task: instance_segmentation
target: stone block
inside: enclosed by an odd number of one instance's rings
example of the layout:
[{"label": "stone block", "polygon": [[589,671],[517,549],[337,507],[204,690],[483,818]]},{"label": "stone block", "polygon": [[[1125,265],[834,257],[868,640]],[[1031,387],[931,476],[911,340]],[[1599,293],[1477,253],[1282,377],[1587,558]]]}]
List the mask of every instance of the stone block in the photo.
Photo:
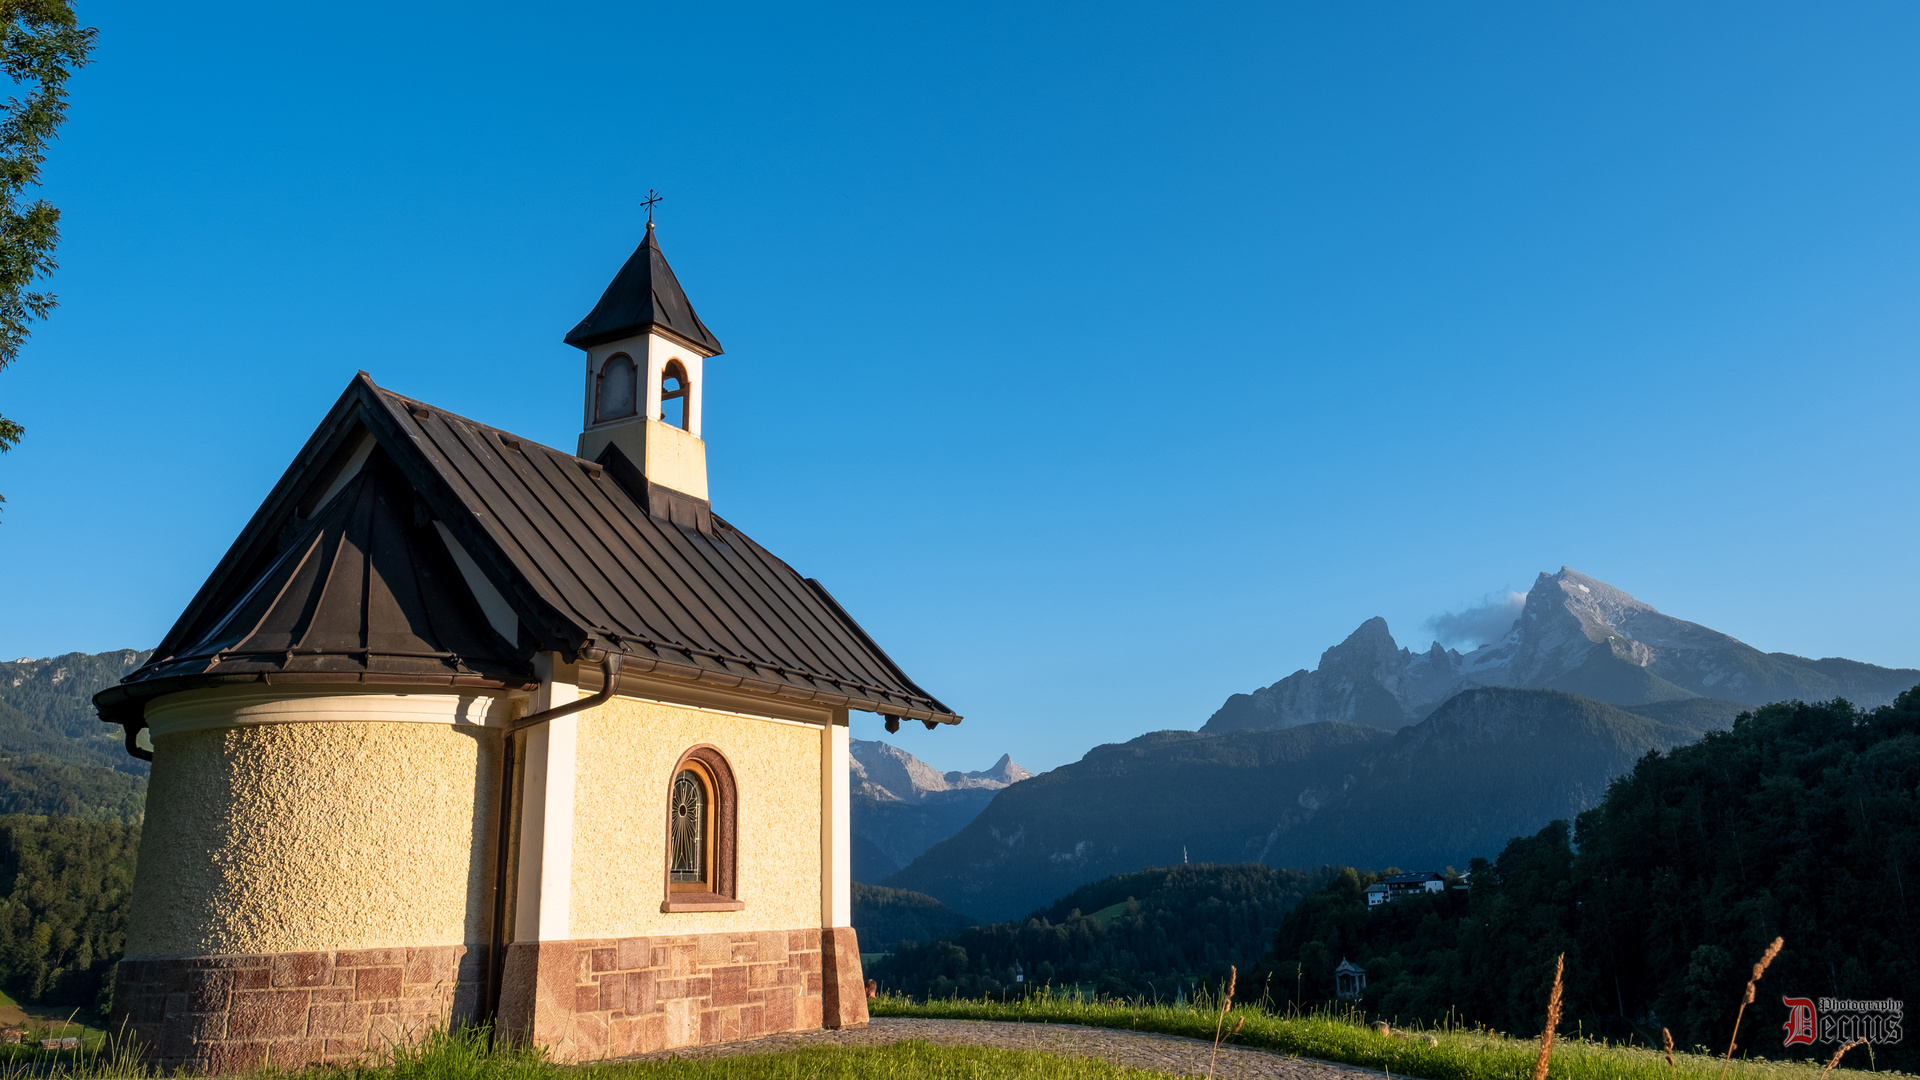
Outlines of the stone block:
[{"label": "stone block", "polygon": [[231,971],[234,982],[232,987],[236,990],[262,990],[272,988],[272,971],[268,968],[243,968]]},{"label": "stone block", "polygon": [[725,935],[716,934],[700,935],[696,946],[696,961],[702,968],[726,964],[732,962],[732,944]]},{"label": "stone block", "polygon": [[331,984],[333,977],[333,957],[331,953],[318,952],[283,953],[272,957],[269,966],[271,985],[275,988],[307,988]]},{"label": "stone block", "polygon": [[637,1036],[634,1053],[654,1053],[668,1048],[667,1038],[668,1018],[663,1012],[654,1012],[639,1018],[637,1022]]},{"label": "stone block", "polygon": [[402,995],[402,967],[397,965],[386,967],[361,967],[357,972],[355,984],[355,1001],[397,1001]]},{"label": "stone block", "polygon": [[371,1016],[369,1008],[366,1004],[347,1003],[343,1004],[322,1004],[309,1006],[308,1035],[319,1037],[359,1036],[363,1043]]},{"label": "stone block", "polygon": [[750,1004],[741,1007],[738,1011],[741,1039],[756,1039],[766,1034],[764,1005]]},{"label": "stone block", "polygon": [[571,1041],[572,1059],[576,1061],[593,1060],[609,1056],[609,1023],[604,1014],[594,1014],[575,1015],[572,1021]]},{"label": "stone block", "polygon": [[455,987],[449,999],[447,1013],[450,1024],[456,1025],[477,1020],[481,1012],[483,985],[476,981],[463,981]]},{"label": "stone block", "polygon": [[590,951],[590,971],[594,973],[602,973],[618,969],[618,953],[616,948],[597,948]]},{"label": "stone block", "polygon": [[455,958],[451,947],[408,948],[402,976],[403,983],[430,986],[453,981],[455,974]]},{"label": "stone block", "polygon": [[233,989],[234,976],[231,971],[219,970],[194,970],[187,981],[185,1011],[196,1013],[225,1012],[228,1008]]},{"label": "stone block", "polygon": [[757,945],[756,961],[760,963],[785,963],[789,949],[789,933],[782,931],[764,931],[753,934]]},{"label": "stone block", "polygon": [[654,966],[663,967],[673,976],[681,977],[693,974],[698,968],[698,949],[696,944],[689,943],[671,945],[667,947],[664,963],[657,962]]},{"label": "stone block", "polygon": [[765,1032],[794,1031],[797,1025],[796,995],[792,988],[781,987],[766,991],[762,1000]]},{"label": "stone block", "polygon": [[578,1017],[579,1015],[599,1012],[602,1008],[601,999],[601,990],[598,984],[591,983],[583,985],[576,985],[573,989],[573,998],[571,1011]]},{"label": "stone block", "polygon": [[303,990],[269,990],[237,993],[233,995],[231,1008],[227,1014],[226,1035],[228,1039],[247,1040],[285,1039],[304,1036],[309,1004],[309,993]]},{"label": "stone block", "polygon": [[615,970],[629,971],[652,966],[650,939],[644,937],[619,939],[616,943]]},{"label": "stone block", "polygon": [[406,962],[407,948],[380,948],[359,950],[341,950],[335,954],[335,965],[345,967],[403,967]]},{"label": "stone block", "polygon": [[297,1069],[322,1062],[325,1056],[325,1039],[289,1039],[285,1040],[271,1040],[266,1045],[263,1065],[275,1069]]},{"label": "stone block", "polygon": [[697,1045],[700,1037],[700,1010],[696,1001],[689,998],[682,997],[661,1002],[661,1006],[665,1024],[663,1048],[668,1049]]},{"label": "stone block", "polygon": [[716,1007],[745,1005],[748,986],[748,968],[743,965],[715,967],[710,973],[710,988],[711,1004]]},{"label": "stone block", "polygon": [[214,1075],[257,1071],[268,1063],[269,1043],[265,1040],[228,1040],[195,1048],[197,1052],[189,1059],[207,1073]]}]

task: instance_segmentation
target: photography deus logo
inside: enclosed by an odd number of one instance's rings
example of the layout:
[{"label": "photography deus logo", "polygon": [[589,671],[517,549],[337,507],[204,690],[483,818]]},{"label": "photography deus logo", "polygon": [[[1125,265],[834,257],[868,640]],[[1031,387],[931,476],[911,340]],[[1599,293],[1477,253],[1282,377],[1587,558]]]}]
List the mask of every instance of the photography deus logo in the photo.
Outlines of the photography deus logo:
[{"label": "photography deus logo", "polygon": [[1842,1043],[1861,1038],[1874,1045],[1887,1045],[1901,1042],[1904,1001],[1892,999],[1873,1000],[1822,998],[1816,999],[1783,997],[1782,1001],[1789,1012],[1782,1027],[1786,1034],[1783,1046]]}]

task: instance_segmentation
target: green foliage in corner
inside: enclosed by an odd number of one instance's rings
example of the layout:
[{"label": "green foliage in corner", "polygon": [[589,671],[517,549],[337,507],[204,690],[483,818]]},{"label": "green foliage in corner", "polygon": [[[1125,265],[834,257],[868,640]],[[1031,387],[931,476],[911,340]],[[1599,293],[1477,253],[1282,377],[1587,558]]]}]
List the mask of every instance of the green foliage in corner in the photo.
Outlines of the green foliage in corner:
[{"label": "green foliage in corner", "polygon": [[0,986],[21,1003],[104,1010],[110,1002],[113,968],[124,948],[139,829],[121,822],[21,816],[0,817],[0,882],[10,882],[10,889],[0,901]]},{"label": "green foliage in corner", "polygon": [[[67,113],[66,81],[73,72],[87,63],[98,32],[78,25],[70,0],[0,0],[0,68],[24,92],[0,105],[0,370],[17,358],[31,320],[44,319],[57,302],[52,293],[31,291],[34,284],[54,272],[60,212],[44,199],[26,200],[27,189],[39,182],[46,144],[54,138]],[[25,432],[19,423],[0,416],[0,452],[15,446]]]}]

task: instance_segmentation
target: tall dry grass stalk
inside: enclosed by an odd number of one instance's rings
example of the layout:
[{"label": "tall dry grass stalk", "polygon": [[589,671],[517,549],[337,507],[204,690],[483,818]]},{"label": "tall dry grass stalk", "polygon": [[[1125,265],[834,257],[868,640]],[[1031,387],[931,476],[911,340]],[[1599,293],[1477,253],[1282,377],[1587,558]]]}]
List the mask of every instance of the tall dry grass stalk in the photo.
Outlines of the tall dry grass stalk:
[{"label": "tall dry grass stalk", "polygon": [[1546,1024],[1542,1034],[1539,1054],[1534,1073],[1534,1080],[1547,1080],[1550,1056],[1556,1028],[1561,1018],[1561,1010],[1564,964],[1564,952],[1557,957],[1554,980],[1550,994]]},{"label": "tall dry grass stalk", "polygon": [[1777,937],[1768,947],[1760,960],[1752,966],[1750,979],[1746,985],[1743,1000],[1736,1016],[1736,1022],[1723,1065],[1721,1080],[1724,1080],[1730,1067],[1731,1056],[1736,1046],[1739,1028],[1744,1015],[1744,1008],[1755,1001],[1757,984],[1763,976],[1768,967],[1781,951],[1784,943],[1782,937]]},{"label": "tall dry grass stalk", "polygon": [[[1237,966],[1230,965],[1230,977],[1228,986],[1222,999],[1208,1072],[1208,1079],[1212,1080],[1226,1014],[1230,1010],[1234,994],[1237,987]],[[1234,1030],[1237,1033],[1244,1022],[1244,1016]]]},{"label": "tall dry grass stalk", "polygon": [[1823,1077],[1829,1071],[1837,1067],[1844,1055],[1853,1048],[1866,1044],[1867,1040],[1863,1038],[1856,1038],[1840,1046],[1830,1060],[1820,1072]]},{"label": "tall dry grass stalk", "polygon": [[1677,1080],[1677,1067],[1674,1057],[1674,1044],[1669,1030],[1663,1027],[1662,1031],[1664,1052],[1666,1062],[1669,1066],[1671,1076]]}]

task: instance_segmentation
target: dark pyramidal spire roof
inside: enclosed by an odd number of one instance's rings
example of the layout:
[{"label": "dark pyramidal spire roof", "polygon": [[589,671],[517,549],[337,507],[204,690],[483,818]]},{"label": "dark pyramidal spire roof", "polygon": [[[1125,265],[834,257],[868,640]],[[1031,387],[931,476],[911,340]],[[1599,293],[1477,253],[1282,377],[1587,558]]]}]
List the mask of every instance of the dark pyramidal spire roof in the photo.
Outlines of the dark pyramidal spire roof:
[{"label": "dark pyramidal spire roof", "polygon": [[722,346],[697,316],[661,251],[650,221],[643,241],[615,277],[591,312],[565,336],[565,343],[582,348],[635,335],[653,326],[710,354],[722,353]]}]

